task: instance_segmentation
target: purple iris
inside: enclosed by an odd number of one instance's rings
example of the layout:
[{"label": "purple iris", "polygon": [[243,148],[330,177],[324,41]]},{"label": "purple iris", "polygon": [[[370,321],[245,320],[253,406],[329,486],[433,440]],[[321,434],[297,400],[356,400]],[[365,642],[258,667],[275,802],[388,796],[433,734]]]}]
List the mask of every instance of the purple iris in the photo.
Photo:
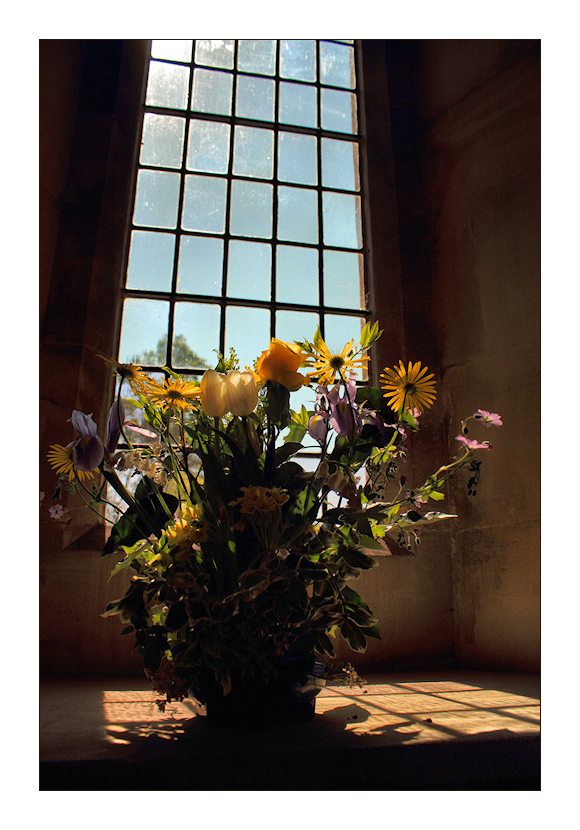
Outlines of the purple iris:
[{"label": "purple iris", "polygon": [[125,420],[125,412],[122,398],[114,401],[110,409],[107,427],[107,437],[106,452],[110,455],[115,451],[121,432],[121,426]]},{"label": "purple iris", "polygon": [[355,404],[356,387],[355,380],[356,375],[352,372],[341,397],[340,392],[340,385],[335,385],[329,392],[327,387],[319,386],[317,390],[317,400],[315,406],[316,413],[322,418],[328,420],[331,426],[336,433],[351,439],[359,436],[362,430],[362,418]]},{"label": "purple iris", "polygon": [[82,471],[89,472],[95,470],[101,462],[104,456],[104,447],[103,443],[97,434],[97,426],[92,418],[92,414],[88,416],[79,411],[75,410],[72,414],[72,423],[79,436],[72,444],[73,448],[72,460],[75,467]]}]

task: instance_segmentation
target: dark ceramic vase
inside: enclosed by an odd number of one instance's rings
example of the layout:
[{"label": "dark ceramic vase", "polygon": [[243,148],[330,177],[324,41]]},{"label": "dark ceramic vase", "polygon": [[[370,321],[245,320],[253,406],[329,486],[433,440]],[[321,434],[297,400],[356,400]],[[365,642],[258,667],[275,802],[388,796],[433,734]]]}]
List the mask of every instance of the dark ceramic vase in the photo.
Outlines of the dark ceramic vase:
[{"label": "dark ceramic vase", "polygon": [[216,684],[199,684],[204,688],[192,689],[191,696],[205,707],[207,722],[212,725],[311,721],[315,715],[315,700],[316,696],[325,683],[323,677],[325,667],[310,657],[289,661],[282,667],[276,678],[266,683],[250,683],[233,681],[230,693],[224,696],[222,687]]}]

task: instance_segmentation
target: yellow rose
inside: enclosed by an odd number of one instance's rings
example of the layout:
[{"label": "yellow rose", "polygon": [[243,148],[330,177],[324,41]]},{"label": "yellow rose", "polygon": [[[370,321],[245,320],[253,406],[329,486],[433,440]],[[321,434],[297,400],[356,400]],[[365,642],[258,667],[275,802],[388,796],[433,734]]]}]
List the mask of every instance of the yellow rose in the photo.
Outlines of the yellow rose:
[{"label": "yellow rose", "polygon": [[297,371],[302,362],[302,351],[298,345],[286,343],[272,337],[268,350],[263,351],[256,365],[257,372],[264,381],[268,380],[280,383],[290,391],[295,391],[308,383],[309,379]]}]

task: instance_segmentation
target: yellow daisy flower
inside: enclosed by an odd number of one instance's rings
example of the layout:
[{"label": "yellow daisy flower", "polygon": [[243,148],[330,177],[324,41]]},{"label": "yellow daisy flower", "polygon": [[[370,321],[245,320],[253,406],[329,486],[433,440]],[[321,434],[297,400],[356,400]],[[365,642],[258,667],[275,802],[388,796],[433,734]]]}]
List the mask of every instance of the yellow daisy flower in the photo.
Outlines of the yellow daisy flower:
[{"label": "yellow daisy flower", "polygon": [[159,404],[165,409],[175,407],[182,410],[192,406],[195,399],[199,398],[200,394],[200,386],[195,383],[178,379],[171,378],[164,380],[162,384],[148,379],[148,385],[143,389],[144,393],[153,404]]},{"label": "yellow daisy flower", "polygon": [[74,464],[72,459],[73,447],[70,446],[54,445],[50,446],[47,456],[50,465],[57,473],[67,475],[70,482],[76,477],[82,482],[86,478],[93,478],[93,473],[80,470]]},{"label": "yellow daisy flower", "polygon": [[331,352],[323,339],[319,337],[313,345],[313,352],[306,362],[306,366],[311,366],[315,371],[308,373],[314,377],[318,377],[318,382],[323,385],[331,385],[338,374],[345,381],[347,375],[370,359],[368,356],[361,355],[359,350],[353,348],[354,340],[352,339],[346,344],[341,352]]},{"label": "yellow daisy flower", "polygon": [[151,380],[139,366],[134,364],[127,364],[119,363],[113,359],[98,355],[108,365],[124,380],[128,381],[134,390],[142,392],[144,388]]},{"label": "yellow daisy flower", "polygon": [[427,375],[428,367],[421,368],[421,362],[409,362],[407,369],[401,360],[398,367],[392,368],[385,368],[384,373],[380,376],[382,381],[381,386],[385,391],[384,397],[388,399],[388,404],[394,411],[399,413],[406,410],[416,408],[421,412],[430,407],[436,399],[435,382],[430,379],[435,376],[431,374]]}]

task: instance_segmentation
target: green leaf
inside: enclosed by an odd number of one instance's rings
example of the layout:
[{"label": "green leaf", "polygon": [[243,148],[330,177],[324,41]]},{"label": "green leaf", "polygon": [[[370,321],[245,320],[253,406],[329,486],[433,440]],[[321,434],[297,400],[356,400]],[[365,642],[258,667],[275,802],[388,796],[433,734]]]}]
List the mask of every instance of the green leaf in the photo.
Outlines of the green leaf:
[{"label": "green leaf", "polygon": [[428,494],[430,498],[437,501],[442,500],[445,498],[444,494],[438,491],[432,491]]},{"label": "green leaf", "polygon": [[359,543],[361,548],[366,549],[375,550],[379,550],[384,551],[384,548],[373,536],[359,535]]},{"label": "green leaf", "polygon": [[318,632],[318,651],[330,657],[335,657],[335,652],[334,648],[330,639],[325,632]]},{"label": "green leaf", "polygon": [[187,624],[188,620],[188,615],[186,610],[185,601],[179,601],[172,605],[167,614],[165,625],[169,630],[178,630]]},{"label": "green leaf", "polygon": [[274,454],[275,466],[279,466],[285,462],[291,457],[299,452],[303,448],[301,443],[288,441],[283,445],[277,448],[276,449]]},{"label": "green leaf", "polygon": [[290,394],[289,390],[281,384],[267,381],[267,394],[264,408],[270,420],[274,423],[278,425],[280,429],[284,429],[290,422],[290,407],[289,409]]},{"label": "green leaf", "polygon": [[329,575],[328,571],[324,569],[317,569],[313,568],[301,567],[299,572],[302,578],[306,580],[317,581],[323,581],[328,579]]},{"label": "green leaf", "polygon": [[422,516],[415,511],[410,511],[398,519],[396,523],[400,527],[424,525],[452,518],[457,518],[457,514],[449,514],[438,512],[430,512],[426,513]]},{"label": "green leaf", "polygon": [[151,546],[147,540],[141,540],[136,543],[131,548],[123,546],[122,547],[125,553],[124,559],[117,563],[117,564],[110,573],[109,580],[119,572],[131,566],[136,557],[147,548]]},{"label": "green leaf", "polygon": [[379,564],[370,556],[362,552],[359,547],[347,546],[340,548],[340,551],[344,560],[349,567],[357,569],[371,569]]},{"label": "green leaf", "polygon": [[[122,515],[112,529],[101,555],[105,555],[115,552],[121,546],[131,548],[135,543],[148,538],[151,531],[130,507]],[[156,527],[156,531],[159,536],[170,519],[154,492],[142,498],[136,500],[138,504],[148,515],[152,523]],[[177,497],[164,493],[163,498],[172,514],[176,511],[179,503]]]},{"label": "green leaf", "polygon": [[358,626],[346,619],[340,626],[340,631],[350,647],[353,651],[361,653],[365,652],[367,647],[366,638]]}]

